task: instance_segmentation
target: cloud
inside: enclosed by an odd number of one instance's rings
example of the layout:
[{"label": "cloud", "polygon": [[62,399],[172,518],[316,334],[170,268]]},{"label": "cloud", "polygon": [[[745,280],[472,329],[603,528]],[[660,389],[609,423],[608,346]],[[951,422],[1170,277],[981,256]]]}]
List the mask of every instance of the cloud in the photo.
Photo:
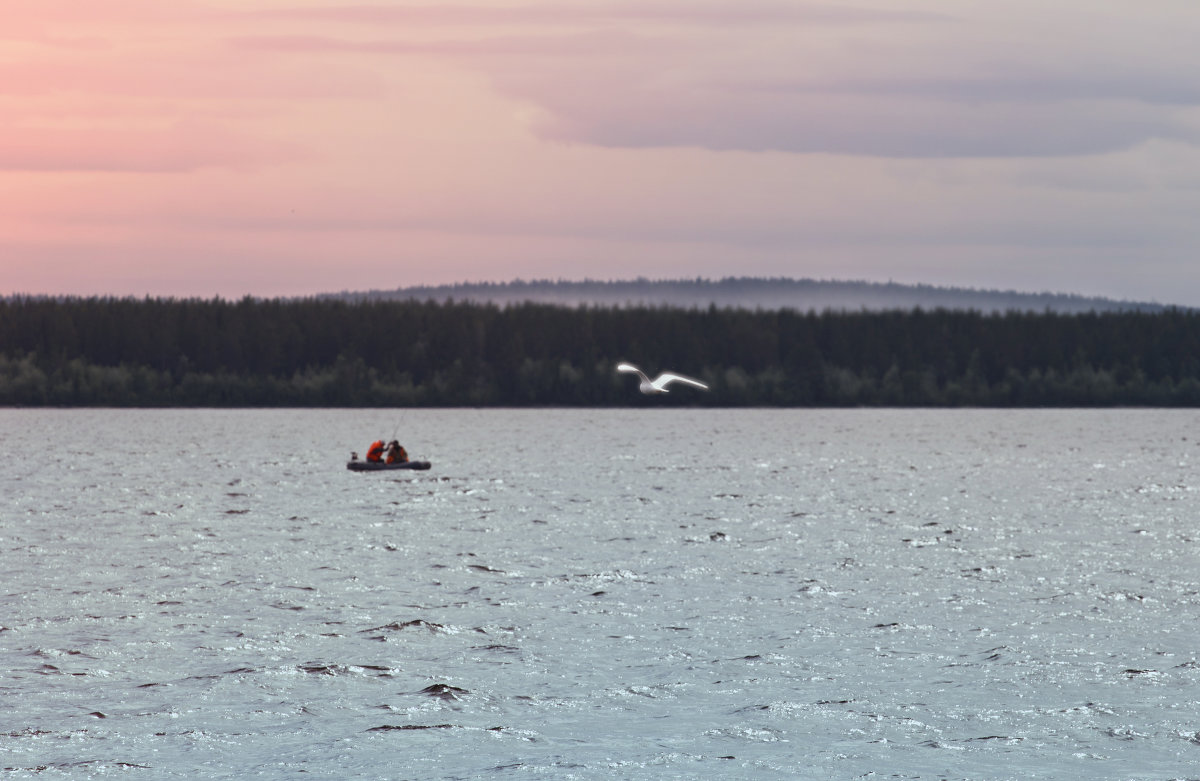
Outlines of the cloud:
[{"label": "cloud", "polygon": [[[646,39],[633,33],[616,30],[602,30],[549,35],[517,35],[493,36],[480,39],[463,39],[428,41],[385,39],[357,40],[352,38],[321,35],[274,35],[233,37],[227,41],[232,49],[284,53],[337,53],[360,54],[429,55],[451,58],[482,58],[499,57],[525,59],[548,57],[582,58],[587,57],[603,58],[615,56],[645,47]],[[477,64],[486,65],[481,59]]]},{"label": "cloud", "polygon": [[456,5],[382,5],[378,4],[297,6],[251,12],[251,16],[263,18],[362,24],[415,24],[463,27],[514,25],[606,24],[636,22],[663,22],[688,25],[754,25],[779,23],[832,24],[892,23],[943,20],[951,18],[945,14],[903,10],[887,10],[817,2],[763,2],[759,0],[739,0],[735,2],[716,0],[647,0],[640,2],[531,3],[506,6]]},{"label": "cloud", "polygon": [[1042,103],[991,101],[972,106],[933,98],[843,95],[835,93],[799,93],[784,97],[768,92],[725,93],[693,91],[685,95],[654,90],[635,97],[590,90],[586,101],[550,82],[512,92],[541,105],[549,115],[540,128],[544,135],[563,141],[582,142],[611,147],[651,147],[694,146],[716,150],[776,151],[909,158],[1064,156],[1092,155],[1128,149],[1151,139],[1198,140],[1196,128],[1168,112],[1125,103],[1081,101]]},{"label": "cloud", "polygon": [[169,4],[153,0],[106,0],[102,3],[85,0],[39,0],[35,3],[9,1],[0,3],[0,40],[17,41],[65,49],[89,49],[110,45],[112,37],[125,37],[133,29],[145,29],[173,25],[190,25],[218,17],[209,7],[189,0],[173,0]]},{"label": "cloud", "polygon": [[[1188,76],[1200,62],[1166,40],[1163,58],[1107,47],[1115,22],[1096,41],[1026,32],[1030,40],[1014,40],[1022,31],[980,32],[983,21],[917,12],[890,12],[818,4],[653,2],[634,4],[530,5],[507,8],[362,6],[294,8],[276,12],[289,18],[371,24],[372,39],[344,35],[242,38],[236,45],[266,51],[439,56],[485,73],[506,97],[540,108],[539,134],[557,141],[626,148],[696,147],[712,149],[911,158],[1038,157],[1102,154],[1124,150],[1155,139],[1198,142],[1198,126],[1182,109],[1200,104],[1200,87]],[[483,33],[471,38],[430,39],[428,27],[469,23]],[[406,27],[404,38],[379,38],[393,24]],[[506,24],[522,28],[522,34],[494,34],[487,30]]]},{"label": "cloud", "polygon": [[108,57],[32,58],[3,66],[4,79],[0,83],[0,95],[35,96],[62,96],[66,95],[144,97],[156,98],[174,104],[193,99],[219,99],[226,102],[240,99],[271,98],[298,100],[359,98],[376,96],[381,92],[383,79],[353,68],[342,68],[326,63],[299,63],[286,67],[249,58],[236,59],[224,51],[218,56],[208,52],[181,51],[164,58],[146,54],[129,54]]},{"label": "cloud", "polygon": [[289,159],[299,154],[294,147],[241,134],[211,123],[183,122],[162,129],[69,129],[46,127],[9,127],[0,131],[0,172],[52,172],[85,171],[159,173],[187,172],[212,167],[248,169]]},{"label": "cloud", "polygon": [[813,68],[801,57],[780,49],[774,52],[780,71],[807,75],[784,80],[764,66],[765,53],[736,49],[718,54],[700,52],[694,47],[621,43],[624,64],[618,62],[617,48],[593,60],[566,56],[554,67],[493,56],[481,65],[506,95],[538,105],[547,115],[541,131],[558,140],[617,147],[695,146],[716,150],[779,151],[909,158],[1091,155],[1127,149],[1152,139],[1198,141],[1197,125],[1179,109],[1200,104],[1200,92],[1192,80],[1150,69],[1121,75],[1027,67],[1016,73],[990,62],[991,53],[946,52],[940,67],[949,72],[969,72],[971,77],[947,78],[898,53],[880,52],[856,62],[836,62]]}]

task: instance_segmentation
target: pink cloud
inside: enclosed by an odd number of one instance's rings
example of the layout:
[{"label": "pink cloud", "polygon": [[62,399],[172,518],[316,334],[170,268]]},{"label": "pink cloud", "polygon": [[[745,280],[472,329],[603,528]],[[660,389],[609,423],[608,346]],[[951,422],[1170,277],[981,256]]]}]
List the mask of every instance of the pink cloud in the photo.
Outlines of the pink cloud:
[{"label": "pink cloud", "polygon": [[141,129],[11,127],[0,130],[0,171],[16,172],[117,171],[151,173],[192,171],[212,167],[247,169],[279,162],[297,156],[298,150],[292,145],[259,139],[210,123],[186,122],[155,130]]},{"label": "pink cloud", "polygon": [[449,26],[579,24],[650,21],[703,25],[722,24],[767,24],[783,22],[819,24],[850,24],[872,22],[912,22],[948,19],[948,15],[914,11],[892,11],[819,2],[763,2],[759,0],[739,0],[733,3],[696,0],[688,2],[667,2],[648,0],[644,2],[608,2],[532,3],[518,6],[442,5],[415,6],[368,4],[335,6],[331,5],[311,5],[252,12],[255,16],[284,19],[329,21],[351,23],[409,23]]},{"label": "pink cloud", "polygon": [[311,35],[243,36],[229,39],[228,44],[236,49],[283,53],[338,53],[361,54],[428,55],[450,57],[515,57],[524,58],[548,56],[562,57],[613,56],[653,48],[655,39],[620,30],[600,30],[557,34],[492,36],[474,40],[459,39],[428,42],[412,40],[357,40],[353,38]]},{"label": "pink cloud", "polygon": [[207,19],[217,18],[212,9],[191,0],[176,0],[166,3],[155,0],[106,0],[101,3],[88,0],[39,0],[35,3],[7,2],[0,4],[0,40],[15,40],[66,48],[92,48],[111,41],[113,37],[124,36],[132,29],[143,29],[167,25],[188,25]]},{"label": "pink cloud", "polygon": [[210,98],[228,101],[251,98],[273,98],[297,100],[358,98],[378,96],[383,88],[383,79],[361,70],[327,63],[295,63],[286,66],[249,57],[234,58],[226,50],[177,52],[167,59],[145,55],[113,55],[101,57],[37,58],[4,66],[0,95],[65,95],[155,97],[174,102],[197,98]]}]

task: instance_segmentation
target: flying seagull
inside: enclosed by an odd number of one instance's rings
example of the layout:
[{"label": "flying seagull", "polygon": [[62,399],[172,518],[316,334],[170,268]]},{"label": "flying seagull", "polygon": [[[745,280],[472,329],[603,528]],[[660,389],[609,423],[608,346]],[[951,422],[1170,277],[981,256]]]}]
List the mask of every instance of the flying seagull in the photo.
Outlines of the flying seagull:
[{"label": "flying seagull", "polygon": [[709,386],[693,378],[670,372],[664,372],[652,381],[637,367],[628,363],[620,363],[617,367],[618,372],[635,373],[640,379],[639,390],[644,394],[668,393],[666,386],[674,381],[690,385],[707,391]]}]

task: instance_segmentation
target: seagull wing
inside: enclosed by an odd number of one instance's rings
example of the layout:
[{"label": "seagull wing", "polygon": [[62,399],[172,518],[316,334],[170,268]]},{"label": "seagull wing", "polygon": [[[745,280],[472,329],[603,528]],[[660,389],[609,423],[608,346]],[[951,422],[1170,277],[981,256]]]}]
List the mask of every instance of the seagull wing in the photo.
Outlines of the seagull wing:
[{"label": "seagull wing", "polygon": [[673,382],[677,382],[689,385],[705,390],[709,389],[707,385],[695,379],[679,374],[668,372],[664,372],[654,380],[653,385],[657,390],[665,390],[665,386]]},{"label": "seagull wing", "polygon": [[618,364],[617,369],[619,372],[630,373],[635,373],[640,379],[640,384],[644,392],[646,387],[650,386],[650,381],[646,374],[634,365],[625,362]]}]

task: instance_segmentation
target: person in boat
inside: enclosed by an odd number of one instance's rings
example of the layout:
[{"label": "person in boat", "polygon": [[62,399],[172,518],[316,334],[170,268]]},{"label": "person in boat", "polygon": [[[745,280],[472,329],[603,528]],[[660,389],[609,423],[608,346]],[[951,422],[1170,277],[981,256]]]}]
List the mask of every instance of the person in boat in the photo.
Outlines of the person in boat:
[{"label": "person in boat", "polygon": [[377,440],[371,444],[367,451],[366,458],[367,462],[382,462],[385,449],[385,447],[383,440]]},{"label": "person in boat", "polygon": [[406,463],[409,459],[406,450],[399,444],[397,440],[392,440],[387,449],[386,463],[390,464],[395,463]]}]

